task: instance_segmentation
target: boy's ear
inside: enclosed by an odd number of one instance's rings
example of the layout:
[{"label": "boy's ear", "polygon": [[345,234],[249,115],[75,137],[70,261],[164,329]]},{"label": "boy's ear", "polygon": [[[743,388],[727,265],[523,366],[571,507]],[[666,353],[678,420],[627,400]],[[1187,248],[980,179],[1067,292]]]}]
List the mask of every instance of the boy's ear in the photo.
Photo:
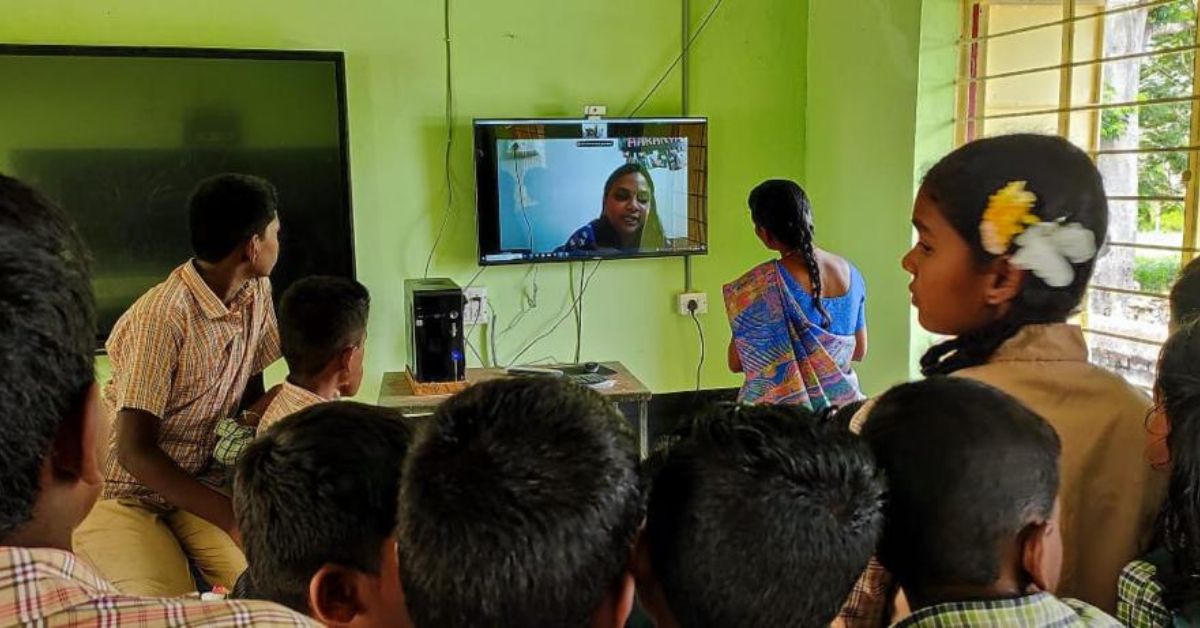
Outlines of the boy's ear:
[{"label": "boy's ear", "polygon": [[63,481],[78,481],[97,486],[103,483],[103,462],[109,431],[108,422],[99,402],[98,383],[92,382],[81,396],[80,402],[63,417],[54,439],[51,460],[51,469],[56,479]]},{"label": "boy's ear", "polygon": [[992,280],[985,294],[986,303],[991,306],[999,306],[1012,302],[1020,294],[1025,276],[1025,271],[1012,264],[1008,256],[1003,256],[993,261],[991,269]]},{"label": "boy's ear", "polygon": [[1056,518],[1052,517],[1046,521],[1029,524],[1020,534],[1022,568],[1028,580],[1039,590],[1053,593],[1057,589],[1062,565],[1062,549],[1061,536]]},{"label": "boy's ear", "polygon": [[340,371],[347,371],[351,370],[354,352],[358,350],[358,345],[352,345],[342,349],[338,355],[338,365]]},{"label": "boy's ear", "polygon": [[360,581],[367,576],[358,571],[342,566],[326,563],[311,577],[309,589],[309,607],[313,618],[326,625],[344,625],[366,612],[366,605],[361,596],[364,583]]},{"label": "boy's ear", "polygon": [[[625,569],[619,576],[613,587],[606,595],[604,601],[593,619],[592,625],[596,628],[624,628],[632,612],[637,593],[637,587],[635,575],[636,555],[638,544],[636,540],[630,549],[630,555]],[[639,531],[637,538],[642,537]]]}]

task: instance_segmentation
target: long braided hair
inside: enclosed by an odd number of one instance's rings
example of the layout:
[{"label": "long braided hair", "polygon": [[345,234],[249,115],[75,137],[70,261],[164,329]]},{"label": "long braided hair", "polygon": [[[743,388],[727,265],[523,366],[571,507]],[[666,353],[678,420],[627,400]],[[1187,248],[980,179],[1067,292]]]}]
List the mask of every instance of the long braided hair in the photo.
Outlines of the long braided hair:
[{"label": "long braided hair", "polygon": [[[1087,154],[1063,138],[1045,135],[1017,134],[978,140],[963,146],[942,159],[925,176],[921,190],[937,207],[970,248],[977,268],[984,268],[997,258],[983,247],[980,225],[991,196],[1009,184],[1020,181],[1038,197],[1033,212],[1040,221],[1077,223],[1094,234],[1097,243],[1104,242],[1108,229],[1108,206],[1101,175]],[[1074,280],[1066,287],[1051,287],[1031,272],[1025,274],[1021,289],[1005,316],[982,328],[935,345],[924,354],[920,363],[924,375],[946,374],[985,363],[1002,344],[1027,325],[1064,322],[1080,306],[1097,259],[1073,264]],[[1015,244],[1011,243],[1007,255],[1015,253]]]},{"label": "long braided hair", "polygon": [[813,221],[811,203],[805,191],[796,183],[790,180],[772,179],[763,182],[751,191],[748,202],[754,224],[763,229],[788,249],[801,254],[811,282],[814,302],[822,318],[822,326],[827,328],[831,323],[831,318],[821,301],[822,283],[819,267],[816,257],[814,241],[815,227]]},{"label": "long braided hair", "polygon": [[1175,568],[1173,576],[1164,580],[1164,600],[1173,611],[1200,601],[1200,320],[1194,320],[1177,330],[1164,345],[1160,357],[1156,382],[1157,411],[1163,412],[1169,425],[1167,440],[1171,471],[1166,498],[1159,515],[1156,528],[1158,540],[1169,552]]}]

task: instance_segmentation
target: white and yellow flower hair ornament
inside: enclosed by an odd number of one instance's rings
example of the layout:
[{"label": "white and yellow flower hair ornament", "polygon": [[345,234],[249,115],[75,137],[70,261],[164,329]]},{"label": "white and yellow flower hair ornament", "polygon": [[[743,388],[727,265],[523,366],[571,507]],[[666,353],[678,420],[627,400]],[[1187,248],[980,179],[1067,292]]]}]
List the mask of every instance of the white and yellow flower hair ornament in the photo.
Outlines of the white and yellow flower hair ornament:
[{"label": "white and yellow flower hair ornament", "polygon": [[1026,188],[1026,181],[1015,181],[1009,183],[990,197],[980,225],[981,238],[984,249],[992,255],[1005,255],[1014,244],[1016,249],[1009,261],[1014,265],[1031,272],[1051,287],[1060,288],[1068,286],[1074,281],[1075,273],[1072,265],[1089,261],[1097,255],[1096,234],[1076,222],[1066,223],[1065,219],[1049,222],[1043,221],[1032,212],[1038,197]]}]

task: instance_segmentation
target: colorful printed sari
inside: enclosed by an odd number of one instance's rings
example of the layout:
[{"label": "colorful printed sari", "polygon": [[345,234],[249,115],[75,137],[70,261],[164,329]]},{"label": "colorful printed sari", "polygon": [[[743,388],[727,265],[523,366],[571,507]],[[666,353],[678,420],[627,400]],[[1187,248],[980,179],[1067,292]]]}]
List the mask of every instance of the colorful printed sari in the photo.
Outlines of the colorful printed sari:
[{"label": "colorful printed sari", "polygon": [[746,379],[739,394],[739,402],[755,404],[804,405],[814,410],[842,406],[862,398],[856,375],[850,366],[856,343],[855,337],[832,334],[809,320],[791,292],[782,274],[788,271],[777,261],[771,261],[758,266],[724,287],[724,299],[733,334],[733,339]]}]

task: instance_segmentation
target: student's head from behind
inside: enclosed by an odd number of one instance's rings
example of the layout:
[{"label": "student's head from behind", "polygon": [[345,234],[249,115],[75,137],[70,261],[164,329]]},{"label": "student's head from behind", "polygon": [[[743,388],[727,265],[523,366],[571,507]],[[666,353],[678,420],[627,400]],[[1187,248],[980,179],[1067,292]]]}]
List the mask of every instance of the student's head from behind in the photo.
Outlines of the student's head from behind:
[{"label": "student's head from behind", "polygon": [[633,577],[629,570],[633,543],[642,513],[635,440],[625,419],[597,392],[564,381],[538,378],[501,380],[478,384],[446,401],[420,430],[406,462],[399,506],[398,549],[403,586],[410,615],[417,626],[556,628],[624,625],[633,600]]},{"label": "student's head from behind", "polygon": [[647,465],[649,489],[646,523],[640,539],[637,562],[639,597],[661,627],[826,626],[836,615],[875,550],[882,521],[882,483],[867,445],[848,431],[801,408],[762,406],[719,406],[688,420],[664,441]]},{"label": "student's head from behind", "polygon": [[1063,138],[1038,135],[1009,135],[974,141],[951,153],[929,170],[919,191],[912,214],[919,239],[901,263],[912,276],[910,287],[921,325],[931,332],[958,337],[934,347],[921,360],[925,374],[947,373],[986,362],[996,348],[1024,325],[1063,322],[1078,308],[1095,265],[1097,252],[1107,235],[1108,207],[1101,176],[1089,156]]},{"label": "student's head from behind", "polygon": [[1200,257],[1192,260],[1181,272],[1170,293],[1170,326],[1172,330],[1194,320],[1200,320]]},{"label": "student's head from behind", "polygon": [[1200,584],[1187,574],[1194,574],[1200,566],[1200,318],[1177,328],[1164,345],[1161,352],[1155,386],[1155,398],[1158,409],[1165,417],[1169,427],[1167,442],[1170,464],[1170,475],[1167,494],[1158,521],[1158,535],[1171,554],[1181,578],[1166,579],[1164,597],[1169,608],[1176,609],[1184,603],[1200,600]]},{"label": "student's head from behind", "polygon": [[894,574],[916,607],[970,598],[1011,597],[1025,594],[1033,588],[1053,591],[1060,573],[1062,548],[1057,516],[1060,442],[1051,425],[1002,391],[965,378],[935,377],[919,382],[901,385],[884,394],[870,412],[862,431],[888,481],[884,528],[878,552],[879,560]]},{"label": "student's head from behind", "polygon": [[603,204],[603,216],[613,229],[623,237],[640,237],[656,207],[654,181],[646,168],[636,163],[627,163],[614,170],[605,182]]},{"label": "student's head from behind", "polygon": [[70,531],[85,517],[97,498],[103,479],[101,470],[108,429],[98,405],[92,357],[97,343],[94,304],[90,283],[89,254],[68,216],[41,195],[18,180],[0,174],[0,415],[0,545],[38,545],[70,549]]},{"label": "student's head from behind", "polygon": [[395,555],[394,518],[402,464],[412,436],[407,421],[388,409],[349,402],[331,402],[312,406],[282,420],[249,446],[239,463],[233,501],[249,567],[250,589],[256,596],[282,604],[331,625],[402,625],[406,620]]},{"label": "student's head from behind", "polygon": [[199,260],[209,263],[231,262],[235,264],[246,264],[255,276],[269,276],[277,261],[280,247],[279,240],[278,195],[275,187],[265,179],[247,174],[225,173],[212,176],[200,182],[192,193],[189,202],[189,224],[193,252]]},{"label": "student's head from behind", "polygon": [[335,382],[341,396],[352,396],[357,393],[362,381],[366,330],[370,301],[368,290],[355,280],[326,276],[312,276],[297,281],[284,292],[279,307],[279,327],[282,352],[293,380],[304,383],[328,379]]}]

